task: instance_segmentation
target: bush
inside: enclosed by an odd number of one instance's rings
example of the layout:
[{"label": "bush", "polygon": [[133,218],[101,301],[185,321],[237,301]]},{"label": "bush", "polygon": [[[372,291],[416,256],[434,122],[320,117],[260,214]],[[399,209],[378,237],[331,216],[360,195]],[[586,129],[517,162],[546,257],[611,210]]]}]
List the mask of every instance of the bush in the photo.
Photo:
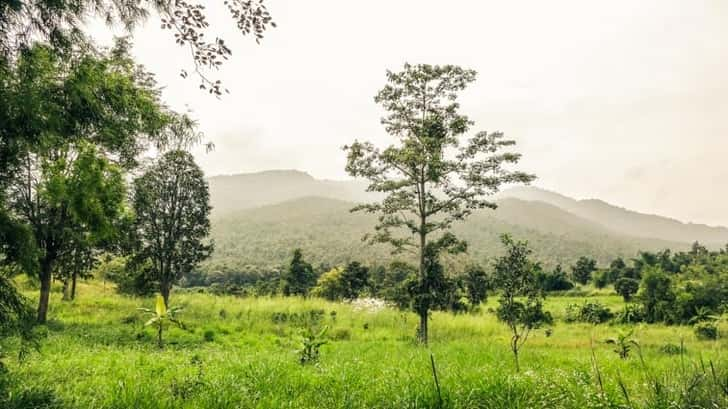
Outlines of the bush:
[{"label": "bush", "polygon": [[633,278],[622,277],[617,280],[614,285],[614,288],[617,293],[622,296],[625,302],[629,302],[632,298],[633,295],[637,293],[640,284],[638,280],[632,279]]},{"label": "bush", "polygon": [[565,322],[584,322],[594,324],[598,324],[606,322],[613,318],[614,314],[608,308],[597,302],[585,302],[580,306],[574,303],[566,307]]},{"label": "bush", "polygon": [[337,328],[331,332],[330,339],[336,341],[343,340],[347,340],[351,339],[351,331],[347,328]]},{"label": "bush", "polygon": [[554,271],[550,273],[544,272],[539,272],[537,275],[538,286],[544,291],[550,292],[557,291],[567,291],[573,289],[574,285],[567,277],[566,273],[562,270],[559,264]]},{"label": "bush", "polygon": [[626,304],[623,310],[618,313],[615,318],[615,321],[622,324],[631,324],[643,322],[645,318],[644,314],[644,310],[642,306],[638,304]]},{"label": "bush", "polygon": [[207,329],[209,330],[205,330],[203,334],[203,338],[206,342],[210,342],[214,341],[215,337],[215,331],[213,330]]},{"label": "bush", "polygon": [[694,331],[697,338],[701,340],[714,340],[718,338],[718,328],[714,323],[710,322],[700,322],[694,326]]},{"label": "bush", "polygon": [[670,343],[666,343],[659,347],[660,352],[669,355],[677,355],[685,352],[684,348],[678,345]]}]

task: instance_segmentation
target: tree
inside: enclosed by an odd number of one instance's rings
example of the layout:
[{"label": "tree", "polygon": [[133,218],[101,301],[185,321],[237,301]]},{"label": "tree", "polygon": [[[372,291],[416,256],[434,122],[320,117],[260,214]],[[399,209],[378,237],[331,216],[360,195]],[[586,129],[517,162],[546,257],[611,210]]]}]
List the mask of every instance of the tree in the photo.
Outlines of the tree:
[{"label": "tree", "polygon": [[572,276],[575,281],[583,285],[587,284],[590,281],[592,274],[596,269],[596,262],[595,260],[585,256],[579,258],[574,266],[572,266]]},{"label": "tree", "polygon": [[369,286],[369,269],[360,263],[355,261],[348,264],[342,272],[343,291],[342,295],[344,299],[355,299]]},{"label": "tree", "polygon": [[[197,74],[201,81],[200,87],[216,95],[225,91],[220,82],[207,79],[205,70],[217,69],[233,54],[221,37],[206,35],[210,26],[204,5],[185,1],[117,0],[78,0],[70,2],[60,2],[52,0],[15,0],[0,3],[0,60],[8,60],[37,41],[46,41],[57,50],[64,50],[90,42],[84,33],[87,19],[95,17],[102,19],[110,26],[121,26],[130,33],[153,12],[161,18],[161,29],[173,31],[175,43],[189,49],[193,62],[193,72]],[[252,34],[259,43],[265,31],[275,25],[262,0],[230,0],[223,3],[232,18],[239,32],[245,35]],[[186,77],[188,72],[182,69],[181,76]]]},{"label": "tree", "polygon": [[645,269],[642,279],[638,296],[644,307],[645,311],[645,319],[647,323],[663,322],[672,323],[672,312],[676,296],[673,291],[670,278],[658,267],[653,266]]},{"label": "tree", "polygon": [[616,283],[617,280],[625,275],[625,273],[627,266],[623,259],[620,256],[610,263],[610,265],[607,271],[607,283]]},{"label": "tree", "polygon": [[78,50],[62,56],[47,46],[36,46],[23,52],[13,66],[7,69],[3,93],[10,99],[7,105],[0,104],[0,116],[8,120],[0,129],[0,133],[15,132],[10,137],[33,142],[18,151],[17,161],[8,159],[7,164],[12,163],[13,176],[6,180],[0,199],[7,197],[7,208],[0,210],[31,232],[33,246],[22,253],[36,253],[36,267],[25,271],[38,276],[40,283],[38,322],[46,321],[51,280],[60,259],[67,255],[81,236],[87,246],[97,246],[114,235],[115,218],[119,216],[124,195],[123,172],[136,166],[136,158],[165,127],[170,116],[158,100],[158,91],[148,75],[129,58],[127,44],[121,44],[108,52]]},{"label": "tree", "polygon": [[339,267],[334,267],[320,276],[317,282],[317,286],[313,289],[314,295],[322,297],[333,301],[342,299],[345,291],[342,275],[343,269]]},{"label": "tree", "polygon": [[[476,209],[495,208],[496,204],[486,197],[496,192],[502,184],[528,182],[534,179],[532,175],[508,169],[507,165],[517,163],[521,155],[501,150],[514,145],[514,141],[505,139],[502,133],[479,132],[461,145],[461,138],[474,123],[459,112],[458,93],[475,80],[476,72],[451,65],[438,66],[405,64],[402,72],[387,72],[388,83],[377,95],[374,100],[381,104],[388,114],[381,120],[389,134],[397,139],[397,143],[382,150],[370,143],[357,141],[344,148],[348,155],[346,169],[351,176],[366,178],[369,182],[368,191],[378,192],[385,196],[380,202],[360,205],[352,210],[379,214],[376,233],[366,238],[372,243],[387,243],[393,246],[394,252],[411,251],[419,258],[419,288],[424,291],[431,285],[427,283],[426,252],[433,235],[447,233],[454,222],[464,220]],[[429,306],[420,304],[419,340],[426,344]],[[465,245],[448,246],[448,250],[465,250]],[[436,246],[432,250],[445,250]]]},{"label": "tree", "polygon": [[205,242],[210,230],[209,214],[210,210],[208,185],[203,173],[190,153],[180,150],[172,150],[166,153],[141,176],[134,181],[133,206],[136,217],[134,233],[138,243],[134,257],[134,264],[139,265],[148,261],[151,275],[159,284],[159,289],[166,306],[169,307],[169,297],[173,285],[186,274],[196,267],[198,263],[209,257],[213,249],[213,244]]},{"label": "tree", "polygon": [[484,302],[487,298],[487,292],[490,286],[488,276],[484,269],[479,265],[470,265],[466,270],[463,278],[469,304],[474,307]]},{"label": "tree", "polygon": [[283,294],[287,296],[292,295],[298,295],[307,296],[310,290],[316,283],[316,275],[311,265],[304,260],[301,249],[296,248],[294,251],[293,256],[286,274],[284,277],[283,290]]},{"label": "tree", "polygon": [[568,279],[566,273],[559,263],[555,268],[553,272],[550,273],[541,271],[537,272],[537,278],[540,289],[547,292],[554,291],[564,291],[572,289],[575,285],[570,281]]},{"label": "tree", "polygon": [[629,302],[634,294],[636,294],[639,288],[640,284],[638,280],[626,277],[622,277],[617,280],[614,285],[614,288],[617,293],[622,296],[625,302]]},{"label": "tree", "polygon": [[496,285],[501,291],[497,316],[500,321],[506,323],[511,332],[511,339],[510,346],[514,356],[516,370],[520,371],[519,358],[519,351],[528,339],[531,331],[545,324],[549,324],[553,321],[550,313],[543,310],[543,303],[544,297],[538,286],[535,272],[536,266],[529,258],[531,252],[526,241],[514,241],[509,235],[504,235],[500,238],[506,248],[506,254],[498,259],[495,264],[494,271]]}]

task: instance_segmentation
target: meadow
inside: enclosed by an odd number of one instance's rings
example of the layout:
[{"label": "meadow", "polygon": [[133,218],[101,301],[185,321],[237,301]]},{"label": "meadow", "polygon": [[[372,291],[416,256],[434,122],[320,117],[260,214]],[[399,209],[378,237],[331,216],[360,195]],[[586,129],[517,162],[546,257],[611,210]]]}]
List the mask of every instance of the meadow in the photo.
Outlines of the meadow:
[{"label": "meadow", "polygon": [[[180,316],[185,329],[171,327],[164,332],[165,348],[157,348],[154,329],[142,327],[146,319],[136,308],[153,306],[154,299],[117,296],[111,286],[94,281],[79,286],[79,297],[73,301],[61,301],[58,290],[52,295],[49,323],[40,329],[43,333],[40,350],[20,361],[14,356],[6,360],[14,379],[11,404],[20,409],[41,401],[45,407],[74,408],[564,408],[725,408],[728,403],[727,340],[705,341],[696,339],[691,327],[652,325],[621,326],[563,323],[563,314],[567,304],[583,302],[587,297],[563,296],[547,298],[546,307],[556,318],[551,331],[537,330],[521,352],[521,372],[515,372],[507,328],[491,312],[497,301],[493,296],[477,313],[459,314],[436,312],[432,314],[430,342],[426,348],[415,343],[416,315],[389,308],[373,309],[315,299],[265,297],[251,298],[175,292],[171,304],[185,307]],[[301,365],[298,358],[305,326],[329,327],[318,363]],[[631,328],[639,345],[623,360],[605,340]],[[623,303],[620,297],[597,291],[587,296],[617,310]],[[431,353],[434,358],[439,385],[439,394],[433,376]],[[29,297],[36,294],[25,286]]]}]

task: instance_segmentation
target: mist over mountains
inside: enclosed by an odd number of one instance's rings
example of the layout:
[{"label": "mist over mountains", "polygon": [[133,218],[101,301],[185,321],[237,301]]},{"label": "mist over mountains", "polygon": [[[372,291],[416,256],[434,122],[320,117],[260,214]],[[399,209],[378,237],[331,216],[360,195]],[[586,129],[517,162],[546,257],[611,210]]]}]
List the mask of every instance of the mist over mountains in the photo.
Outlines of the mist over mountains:
[{"label": "mist over mountains", "polygon": [[[348,212],[354,204],[375,199],[374,194],[365,191],[366,182],[319,180],[304,172],[293,170],[273,170],[261,172],[209,178],[213,217],[212,236],[216,243],[216,251],[205,268],[241,268],[245,266],[275,266],[285,263],[294,248],[301,247],[313,263],[338,264],[353,260],[384,263],[392,258],[387,246],[369,246],[360,239],[374,227],[375,216]],[[670,218],[639,213],[598,200],[579,200],[535,187],[526,186],[507,189],[497,195],[498,209],[478,211],[467,221],[454,226],[455,232],[470,243],[467,261],[481,262],[500,253],[499,235],[506,232],[530,241],[537,257],[547,265],[568,264],[583,254],[593,257],[606,264],[617,256],[634,257],[639,250],[684,249],[696,240],[711,247],[724,246],[728,241],[728,228],[686,223]]]}]

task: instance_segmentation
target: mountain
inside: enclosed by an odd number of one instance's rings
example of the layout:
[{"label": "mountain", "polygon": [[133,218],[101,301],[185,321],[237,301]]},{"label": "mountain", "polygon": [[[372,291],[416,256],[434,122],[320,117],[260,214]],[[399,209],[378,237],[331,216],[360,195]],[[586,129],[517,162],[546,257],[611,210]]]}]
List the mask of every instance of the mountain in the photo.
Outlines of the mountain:
[{"label": "mountain", "polygon": [[208,178],[214,215],[226,214],[232,211],[273,204],[308,196],[317,196],[356,202],[368,201],[371,196],[365,192],[366,184],[362,182],[352,181],[340,181],[318,180],[307,173],[295,170],[272,170],[255,173],[217,176]]},{"label": "mountain", "polygon": [[[365,234],[371,232],[376,221],[375,216],[348,211],[356,204],[376,199],[375,194],[366,192],[364,182],[319,180],[306,173],[294,170],[277,170],[256,173],[213,177],[209,179],[213,209],[212,236],[216,243],[216,252],[204,267],[208,271],[227,268],[241,269],[247,266],[273,268],[286,263],[293,249],[300,246],[312,263],[339,264],[354,260],[385,265],[392,258],[389,248],[383,245],[370,246],[360,240]],[[633,257],[640,250],[685,249],[695,240],[714,245],[728,243],[728,229],[681,222],[673,219],[631,211],[597,200],[579,200],[534,187],[517,187],[497,194],[498,210],[480,210],[467,220],[454,226],[455,232],[470,244],[469,255],[457,262],[481,261],[500,254],[499,234],[510,233],[520,239],[529,239],[537,258],[549,266],[572,263],[578,256],[589,255],[604,265],[618,256]]]},{"label": "mountain", "polygon": [[728,227],[716,227],[700,224],[686,223],[667,217],[640,213],[616,206],[597,199],[577,200],[549,191],[533,187],[517,187],[502,192],[498,197],[507,197],[533,201],[538,201],[551,204],[582,218],[598,224],[609,230],[621,234],[644,238],[658,238],[670,241],[681,242],[689,242],[698,241],[713,247],[725,245],[728,241]]}]

